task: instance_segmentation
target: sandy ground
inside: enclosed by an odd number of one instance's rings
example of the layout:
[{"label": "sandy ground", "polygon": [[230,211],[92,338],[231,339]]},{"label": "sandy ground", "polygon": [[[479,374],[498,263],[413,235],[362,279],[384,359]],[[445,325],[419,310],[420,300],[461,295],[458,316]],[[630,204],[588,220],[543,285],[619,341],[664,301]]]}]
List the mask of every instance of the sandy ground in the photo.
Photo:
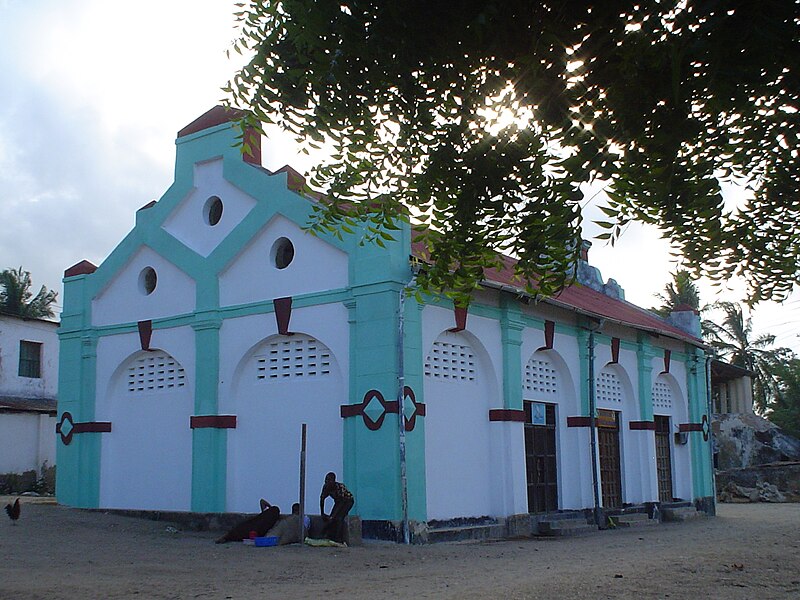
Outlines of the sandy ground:
[{"label": "sandy ground", "polygon": [[[367,598],[713,598],[739,599],[800,598],[800,504],[719,505],[719,516],[683,523],[599,532],[580,537],[554,540],[530,539],[487,543],[459,543],[409,547],[375,542],[347,549],[288,546],[280,548],[255,548],[240,544],[214,545],[218,532],[180,532],[165,523],[79,510],[23,499],[22,517],[14,526],[3,514],[0,523],[0,599],[218,598],[223,599],[344,597]],[[9,498],[0,498],[3,507]]]}]

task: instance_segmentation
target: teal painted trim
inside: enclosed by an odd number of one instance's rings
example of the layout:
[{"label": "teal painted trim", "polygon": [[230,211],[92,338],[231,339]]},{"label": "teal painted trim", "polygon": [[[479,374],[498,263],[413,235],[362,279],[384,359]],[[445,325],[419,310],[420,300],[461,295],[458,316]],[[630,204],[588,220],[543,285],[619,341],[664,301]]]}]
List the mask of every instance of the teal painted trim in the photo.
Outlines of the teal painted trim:
[{"label": "teal painted trim", "polygon": [[[65,446],[57,435],[57,495],[59,502],[72,506],[84,508],[95,508],[99,506],[101,433],[83,433],[73,436],[70,446]],[[88,337],[65,339],[60,342],[59,373],[59,402],[58,409],[59,417],[65,412],[71,412],[74,422],[95,421],[96,351],[97,339]]]},{"label": "teal painted trim", "polygon": [[522,358],[521,354],[522,338],[522,333],[525,327],[518,302],[505,296],[501,296],[501,303],[502,315],[500,320],[503,361],[503,407],[509,409],[523,409],[522,372]]},{"label": "teal painted trim", "polygon": [[[343,481],[352,483],[358,479],[358,447],[356,443],[357,430],[361,425],[356,418],[343,419]],[[358,372],[356,363],[357,359],[357,352],[356,345],[351,341],[355,339],[357,332],[356,322],[357,318],[356,303],[355,299],[351,298],[344,302],[348,312],[349,354],[348,389],[349,391],[348,404],[356,404],[362,401],[356,394],[356,384]],[[360,514],[358,508],[358,499],[356,495],[353,514]]]},{"label": "teal painted trim", "polygon": [[[397,351],[399,292],[403,285],[397,284],[398,290],[368,291],[376,287],[364,286],[354,291],[354,299],[346,305],[350,308],[351,404],[360,402],[369,390],[378,390],[387,401],[396,399],[398,390]],[[399,462],[398,416],[388,414],[380,430],[374,431],[367,429],[362,419],[354,418],[345,419],[345,450],[347,478],[345,482],[352,490],[356,498],[356,511],[362,519],[399,520],[402,516]]]},{"label": "teal painted trim", "polygon": [[[227,437],[224,430],[210,428],[193,430],[192,481],[192,510],[198,512],[223,512],[225,508],[227,463]],[[195,403],[194,410],[196,415],[212,415],[218,413],[219,345],[219,331],[221,321],[214,310],[197,315],[197,320],[193,325],[195,332],[196,358],[195,365]]]},{"label": "teal painted trim", "polygon": [[652,375],[652,360],[655,356],[652,346],[646,336],[640,335],[637,351],[638,390],[640,413],[640,420],[647,421],[652,421],[654,417],[653,414],[652,387],[651,383]]},{"label": "teal painted trim", "polygon": [[[81,347],[83,342],[79,336],[69,337],[61,337],[59,347],[59,382],[58,419],[65,412],[69,412],[74,415],[80,415],[82,355]],[[80,456],[79,445],[83,434],[74,436],[73,441],[69,446],[65,446],[57,434],[56,438],[56,495],[59,503],[69,506],[80,506],[81,485],[79,480],[80,464]]]},{"label": "teal painted trim", "polygon": [[[688,356],[686,361],[689,416],[690,422],[701,423],[704,415],[710,421],[710,417],[707,413],[707,397],[705,369],[705,354],[700,349]],[[702,432],[690,432],[692,477],[694,494],[695,499],[713,495],[713,479],[711,471],[711,442],[703,440]]]},{"label": "teal painted trim", "polygon": [[[414,430],[406,433],[406,465],[409,520],[427,521],[426,457],[425,452],[425,417],[417,416]],[[405,382],[414,392],[417,402],[424,403],[424,349],[422,345],[422,306],[412,297],[407,297],[405,303],[404,349],[405,375]],[[406,406],[406,414],[411,415],[410,407]]]},{"label": "teal painted trim", "polygon": [[192,429],[192,491],[191,508],[193,512],[225,512],[226,508],[227,444],[227,430],[214,428]]},{"label": "teal painted trim", "polygon": [[577,333],[576,340],[578,344],[579,362],[579,394],[581,410],[581,414],[576,416],[590,416],[589,387],[589,352],[588,348],[589,332],[583,329],[579,329]]},{"label": "teal painted trim", "polygon": [[[311,293],[293,297],[293,309],[297,309],[345,302],[350,296],[349,290],[343,289]],[[138,323],[121,323],[107,326],[99,326],[88,329],[82,329],[71,331],[59,331],[61,339],[80,338],[86,333],[99,337],[132,333],[138,333]],[[215,311],[221,319],[229,319],[260,314],[274,313],[273,299],[245,304],[220,308]],[[153,330],[164,329],[187,326],[194,324],[196,320],[195,313],[187,313],[182,315],[153,319],[152,324]]]}]

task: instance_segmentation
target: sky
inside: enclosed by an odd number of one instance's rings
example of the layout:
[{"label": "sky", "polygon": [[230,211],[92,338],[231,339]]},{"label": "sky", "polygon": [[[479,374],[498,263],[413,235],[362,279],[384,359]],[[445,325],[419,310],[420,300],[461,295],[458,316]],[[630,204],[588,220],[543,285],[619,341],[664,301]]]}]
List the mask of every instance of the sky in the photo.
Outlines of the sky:
[{"label": "sky", "polygon": [[[0,212],[4,226],[0,228],[0,269],[20,266],[31,272],[36,291],[42,284],[61,293],[63,270],[85,258],[98,266],[134,225],[135,210],[163,194],[173,181],[174,143],[177,131],[223,100],[221,89],[243,61],[235,53],[230,60],[225,55],[235,37],[234,0],[140,0],[134,3],[93,0],[0,0]],[[590,252],[590,262],[601,270],[604,279],[613,278],[625,289],[627,299],[646,308],[660,304],[653,295],[663,290],[675,268],[669,245],[654,228],[633,224],[614,247],[596,240]],[[776,334],[776,344],[800,351],[800,291],[795,291],[784,304],[760,303],[753,314],[754,332]],[[263,149],[263,166],[274,171],[287,163],[304,173],[315,159],[295,152],[290,136],[272,129]],[[743,299],[743,282],[734,281],[719,295],[708,283],[700,281],[701,301]],[[587,206],[584,215],[586,237],[601,233],[590,221],[602,217],[594,205],[603,198],[601,193]]]}]

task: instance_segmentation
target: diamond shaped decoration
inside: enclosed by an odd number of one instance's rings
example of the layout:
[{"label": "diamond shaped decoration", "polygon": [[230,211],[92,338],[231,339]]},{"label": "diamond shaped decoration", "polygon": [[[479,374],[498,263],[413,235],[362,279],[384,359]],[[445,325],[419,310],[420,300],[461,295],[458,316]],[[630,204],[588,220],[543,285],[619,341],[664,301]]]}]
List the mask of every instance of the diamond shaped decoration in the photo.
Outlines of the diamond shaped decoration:
[{"label": "diamond shaped decoration", "polygon": [[412,399],[407,395],[406,395],[404,399],[404,408],[403,412],[406,420],[410,420],[414,415],[416,411],[416,406]]},{"label": "diamond shaped decoration", "polygon": [[385,409],[377,394],[371,396],[370,400],[364,408],[363,413],[373,422],[377,422],[385,412]]}]

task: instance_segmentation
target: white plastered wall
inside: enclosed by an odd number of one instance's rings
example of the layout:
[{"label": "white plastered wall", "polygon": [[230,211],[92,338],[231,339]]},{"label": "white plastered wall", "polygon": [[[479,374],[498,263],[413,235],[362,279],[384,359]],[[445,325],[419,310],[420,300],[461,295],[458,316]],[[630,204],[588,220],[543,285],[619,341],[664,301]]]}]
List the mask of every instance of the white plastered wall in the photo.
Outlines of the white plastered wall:
[{"label": "white plastered wall", "polygon": [[[627,503],[638,503],[644,501],[644,491],[642,479],[642,453],[649,455],[645,447],[647,441],[636,435],[642,432],[630,430],[630,421],[639,421],[641,412],[638,402],[638,398],[634,391],[637,380],[631,378],[630,373],[637,373],[635,353],[621,350],[618,364],[596,365],[596,382],[604,370],[616,373],[623,393],[619,401],[610,402],[597,393],[597,408],[620,412],[619,427],[620,460],[622,488],[622,502]],[[598,473],[599,471],[599,452],[598,454]]]},{"label": "white plastered wall", "polygon": [[[52,398],[56,396],[58,381],[58,324],[53,322],[37,320],[28,320],[0,315],[0,395],[16,396],[30,398]],[[41,343],[41,378],[19,377],[20,340]]]},{"label": "white plastered wall", "polygon": [[504,485],[507,480],[502,423],[489,423],[488,412],[490,408],[502,408],[501,385],[497,375],[502,359],[499,325],[497,321],[469,315],[465,332],[447,332],[453,325],[453,311],[427,305],[422,313],[423,353],[426,361],[436,340],[454,345],[469,346],[474,357],[475,380],[446,380],[424,375],[424,395],[426,406],[425,429],[427,514],[429,520],[441,520],[460,517],[503,516],[513,504]]},{"label": "white plastered wall", "polygon": [[653,360],[652,382],[654,386],[658,379],[669,385],[672,392],[672,406],[668,408],[654,406],[654,415],[670,416],[671,433],[670,437],[673,484],[673,496],[686,500],[692,500],[692,485],[690,443],[682,444],[676,444],[674,434],[678,432],[680,424],[689,422],[685,366],[681,361],[671,360],[669,373],[663,373],[664,363],[662,357]]},{"label": "white plastered wall", "polygon": [[[341,479],[343,462],[343,425],[339,407],[348,402],[349,334],[347,309],[341,303],[292,310],[290,330],[298,334],[294,336],[278,336],[274,313],[225,320],[220,331],[220,414],[237,414],[237,427],[228,431],[226,511],[255,512],[261,496],[288,513],[291,505],[299,500],[299,470],[302,422],[307,424],[306,508],[314,513],[324,477],[328,471],[334,471]],[[310,337],[318,341],[317,349],[327,348],[330,359],[330,374],[296,377],[273,380],[257,378],[255,360],[270,343],[290,343]]]},{"label": "white plastered wall", "polygon": [[[580,415],[580,399],[578,394],[579,358],[577,343],[574,337],[562,334],[554,334],[553,350],[538,351],[543,345],[543,332],[533,329],[524,331],[521,352],[523,382],[525,375],[525,368],[529,360],[535,356],[546,358],[556,370],[558,379],[558,392],[553,396],[544,397],[527,391],[523,384],[523,399],[557,404],[556,413],[557,424],[556,429],[559,509],[579,509],[592,504],[591,475],[591,467],[588,434],[586,428],[567,428],[567,417]],[[527,483],[523,454],[523,469],[521,475],[524,487]],[[524,451],[524,436],[519,443]]]},{"label": "white plastered wall", "polygon": [[3,450],[0,454],[0,473],[21,473],[32,470],[39,472],[43,465],[51,467],[55,464],[55,435],[56,417],[45,414],[29,412],[31,413],[0,413],[0,438]]},{"label": "white plastered wall", "polygon": [[[264,228],[242,251],[220,276],[220,302],[223,307],[270,299],[344,288],[348,285],[348,261],[347,254],[303,230],[291,221],[281,216],[275,216]],[[282,238],[289,239],[294,249],[294,256],[290,264],[282,270],[276,267],[274,257],[275,244]]]},{"label": "white plastered wall", "polygon": [[184,370],[183,387],[140,393],[130,393],[127,386],[128,368],[136,358],[159,353],[141,351],[138,333],[103,337],[99,340],[97,350],[97,400],[95,420],[112,422],[112,431],[101,435],[100,508],[189,511],[191,506],[192,449],[191,417],[194,405],[195,357],[194,332],[190,327],[154,331],[152,346],[174,358]]},{"label": "white plastered wall", "polygon": [[[207,257],[247,215],[256,204],[255,199],[241,191],[223,178],[223,162],[221,158],[198,163],[194,167],[194,187],[179,204],[163,224],[164,229],[187,246],[202,256]],[[209,199],[215,195],[222,201],[223,210],[219,222],[212,226],[206,219],[204,210]]]},{"label": "white plastered wall", "polygon": [[[92,301],[92,324],[98,326],[161,318],[193,313],[195,305],[195,283],[191,278],[173,264],[148,247],[140,248],[127,263]],[[141,280],[142,271],[148,267],[154,269],[157,275],[156,288],[149,294],[145,293]]]}]

